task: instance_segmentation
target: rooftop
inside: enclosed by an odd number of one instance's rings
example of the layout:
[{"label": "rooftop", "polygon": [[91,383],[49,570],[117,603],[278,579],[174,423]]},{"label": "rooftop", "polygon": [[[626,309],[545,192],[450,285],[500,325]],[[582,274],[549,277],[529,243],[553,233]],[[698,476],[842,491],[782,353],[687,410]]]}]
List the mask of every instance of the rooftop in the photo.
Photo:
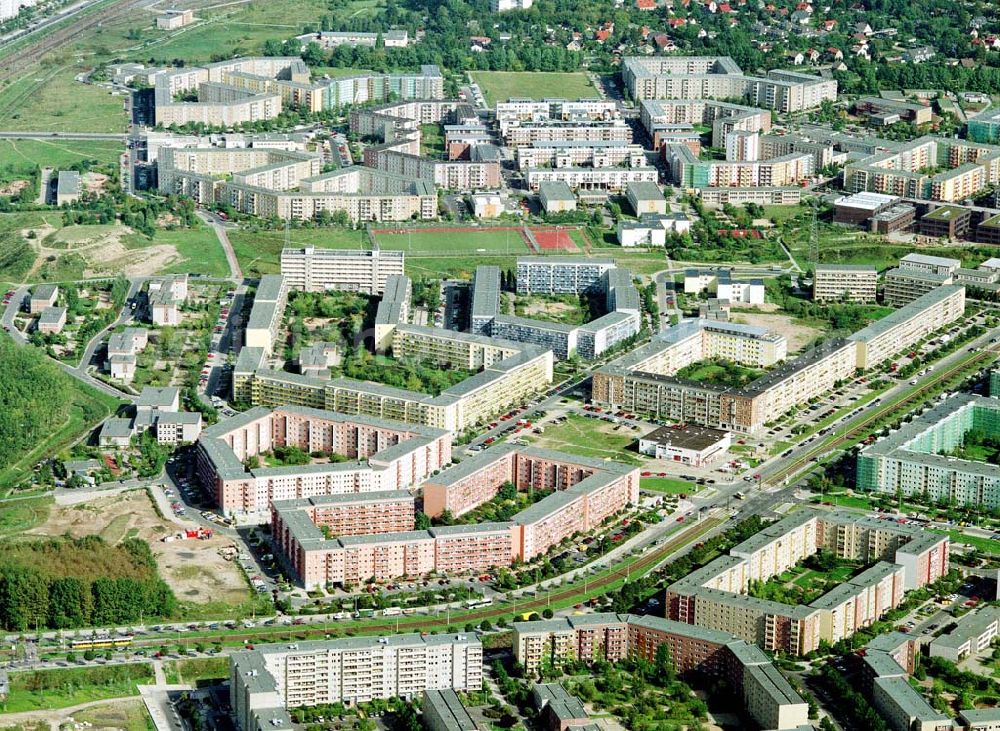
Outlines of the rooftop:
[{"label": "rooftop", "polygon": [[705,427],[684,424],[660,427],[640,439],[644,441],[653,441],[662,446],[671,446],[681,449],[701,451],[717,444],[730,435],[726,431]]},{"label": "rooftop", "polygon": [[[963,216],[971,216],[971,210],[957,206],[946,205],[935,209],[923,216],[922,220],[941,221],[949,221],[954,220]],[[903,260],[913,260],[913,257],[918,257],[923,255],[911,254],[906,256]],[[937,257],[925,257],[931,259],[940,259],[944,262],[956,261]]]},{"label": "rooftop", "polygon": [[899,309],[894,310],[885,317],[850,335],[847,339],[851,341],[867,342],[882,335],[901,324],[922,316],[928,308],[956,294],[965,289],[960,285],[942,285],[922,295]]}]

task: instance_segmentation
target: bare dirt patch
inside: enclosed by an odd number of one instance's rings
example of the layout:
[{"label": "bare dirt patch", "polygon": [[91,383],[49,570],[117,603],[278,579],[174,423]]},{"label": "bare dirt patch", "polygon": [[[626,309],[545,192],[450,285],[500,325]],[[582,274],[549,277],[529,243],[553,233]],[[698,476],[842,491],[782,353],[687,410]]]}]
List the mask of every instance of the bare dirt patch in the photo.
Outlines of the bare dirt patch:
[{"label": "bare dirt patch", "polygon": [[88,172],[83,176],[82,181],[85,191],[97,195],[103,193],[109,180],[108,176],[100,173],[92,172]]},{"label": "bare dirt patch", "polygon": [[30,181],[26,180],[15,180],[0,186],[0,196],[12,196],[19,193],[30,185]]},{"label": "bare dirt patch", "polygon": [[785,336],[787,340],[787,349],[789,354],[797,353],[822,334],[822,330],[794,323],[792,316],[781,314],[752,313],[740,311],[732,314],[731,320],[734,322],[767,328]]},{"label": "bare dirt patch", "polygon": [[159,518],[146,491],[138,490],[70,506],[53,506],[47,522],[29,532],[34,535],[79,537],[96,533],[112,544],[128,537],[137,537],[147,541],[156,557],[161,576],[171,587],[179,600],[200,603],[220,601],[238,604],[249,599],[249,590],[235,565],[222,559],[217,551],[233,541],[218,535],[208,540],[188,539],[164,543],[161,539],[178,531],[180,526]]}]

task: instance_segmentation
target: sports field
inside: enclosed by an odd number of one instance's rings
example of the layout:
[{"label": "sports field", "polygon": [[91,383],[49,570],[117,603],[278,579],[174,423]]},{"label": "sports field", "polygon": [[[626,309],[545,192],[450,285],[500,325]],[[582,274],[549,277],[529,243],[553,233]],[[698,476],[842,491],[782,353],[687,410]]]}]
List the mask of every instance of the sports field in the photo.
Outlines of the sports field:
[{"label": "sports field", "polygon": [[473,78],[481,89],[489,106],[493,106],[498,101],[504,101],[512,97],[539,99],[551,98],[574,99],[598,96],[597,93],[586,74],[581,72],[521,72],[480,71],[471,73]]},{"label": "sports field", "polygon": [[380,229],[375,231],[376,238],[381,248],[389,250],[401,250],[413,255],[428,254],[438,255],[457,254],[501,254],[524,255],[530,252],[519,229],[485,230],[473,228],[454,228],[423,231],[409,231],[402,229]]}]

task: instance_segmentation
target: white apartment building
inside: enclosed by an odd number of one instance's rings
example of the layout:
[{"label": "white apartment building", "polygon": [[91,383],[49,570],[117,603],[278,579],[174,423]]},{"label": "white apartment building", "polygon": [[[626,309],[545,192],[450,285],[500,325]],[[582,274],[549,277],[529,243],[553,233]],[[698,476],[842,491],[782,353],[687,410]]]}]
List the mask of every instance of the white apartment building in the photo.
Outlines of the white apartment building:
[{"label": "white apartment building", "polygon": [[816,264],[814,271],[813,297],[815,302],[838,302],[844,300],[866,304],[875,303],[878,277],[878,272],[875,266],[846,264]]},{"label": "white apartment building", "polygon": [[285,279],[282,275],[263,275],[259,281],[250,314],[245,328],[245,346],[262,348],[266,355],[271,355],[281,322],[287,301],[288,289]]},{"label": "white apartment building", "polygon": [[376,295],[384,293],[388,277],[395,275],[402,276],[404,272],[404,251],[322,249],[313,247],[283,249],[281,255],[281,271],[286,280],[288,288],[312,292],[328,290],[353,291]]},{"label": "white apartment building", "polygon": [[480,690],[483,678],[482,644],[476,635],[455,634],[441,635],[406,634],[375,637],[362,637],[263,645],[233,654],[230,659],[230,700],[237,726],[242,731],[261,731],[293,727],[287,708],[337,703],[352,704],[395,697],[414,699],[426,690],[453,689],[463,691]]}]

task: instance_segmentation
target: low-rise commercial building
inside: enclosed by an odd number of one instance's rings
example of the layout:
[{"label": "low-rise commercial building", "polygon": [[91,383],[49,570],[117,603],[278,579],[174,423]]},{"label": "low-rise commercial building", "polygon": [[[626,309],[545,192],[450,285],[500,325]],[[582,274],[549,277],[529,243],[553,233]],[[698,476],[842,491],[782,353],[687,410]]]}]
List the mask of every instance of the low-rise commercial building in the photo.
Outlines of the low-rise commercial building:
[{"label": "low-rise commercial building", "polygon": [[1000,609],[992,606],[986,606],[960,618],[954,628],[932,639],[929,645],[929,653],[931,657],[942,657],[956,663],[970,656],[980,654],[990,647],[992,640],[1000,634]]},{"label": "low-rise commercial building", "polygon": [[876,215],[891,208],[901,202],[901,199],[897,196],[868,192],[860,192],[838,198],[834,203],[834,223],[857,226],[866,226],[871,219]]},{"label": "low-rise commercial building", "polygon": [[187,300],[188,286],[188,279],[186,274],[181,274],[152,279],[147,283],[147,295],[151,322],[155,325],[164,326],[177,326],[180,321],[180,306]]},{"label": "low-rise commercial building", "polygon": [[577,210],[577,200],[568,183],[563,180],[543,180],[538,183],[535,189],[538,191],[540,204],[545,213],[562,213]]},{"label": "low-rise commercial building", "polygon": [[192,9],[167,9],[157,16],[156,21],[157,28],[161,30],[175,30],[190,24],[194,22],[194,14]]},{"label": "low-rise commercial building", "polygon": [[662,459],[698,467],[709,464],[722,458],[731,445],[731,435],[727,432],[710,428],[684,425],[663,426],[638,439],[640,453]]},{"label": "low-rise commercial building", "polygon": [[964,238],[971,228],[971,209],[954,206],[943,206],[933,210],[925,215],[920,220],[920,233],[925,236],[941,238],[956,239]]}]

